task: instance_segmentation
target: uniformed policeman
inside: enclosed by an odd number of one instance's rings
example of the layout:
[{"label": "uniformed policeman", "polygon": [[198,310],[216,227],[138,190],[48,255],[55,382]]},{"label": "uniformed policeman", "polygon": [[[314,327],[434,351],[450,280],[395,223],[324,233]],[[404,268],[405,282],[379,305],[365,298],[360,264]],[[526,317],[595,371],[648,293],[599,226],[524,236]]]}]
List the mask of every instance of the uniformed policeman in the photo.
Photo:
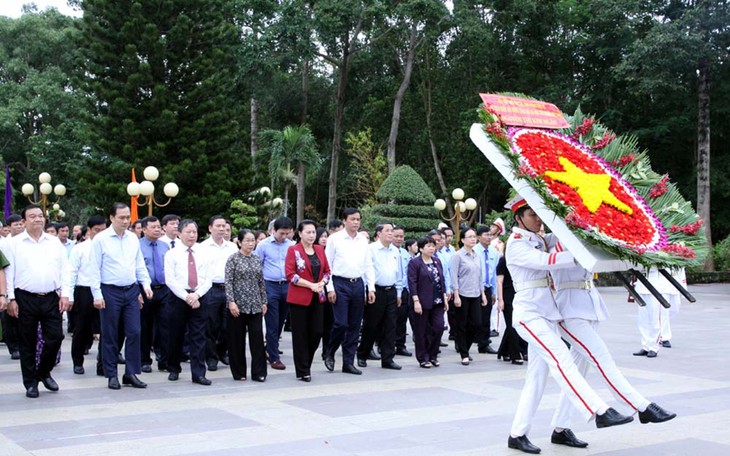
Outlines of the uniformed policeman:
[{"label": "uniformed policeman", "polygon": [[[638,307],[637,321],[640,334],[642,348],[633,356],[644,356],[652,358],[656,357],[660,347],[671,348],[670,340],[672,336],[670,324],[670,318],[677,313],[680,303],[680,293],[664,276],[660,274],[657,268],[650,268],[646,276],[649,281],[672,307],[668,309],[664,308],[641,282],[637,282],[635,286],[636,290],[647,305]],[[686,278],[684,269],[670,271],[672,276],[686,287]]]},{"label": "uniformed policeman", "polygon": [[533,418],[543,394],[548,372],[553,377],[579,413],[588,421],[595,419],[598,428],[623,424],[633,421],[632,417],[623,415],[607,405],[587,383],[572,360],[568,349],[559,336],[556,325],[562,319],[551,292],[548,271],[574,267],[576,263],[571,253],[567,252],[548,253],[548,247],[556,242],[552,234],[542,238],[537,234],[542,226],[542,221],[520,196],[508,202],[508,208],[512,210],[517,224],[508,240],[505,255],[516,293],[514,301],[513,325],[521,337],[528,342],[529,362],[525,381],[508,441],[508,447],[535,454],[542,450],[530,442],[527,437]]}]

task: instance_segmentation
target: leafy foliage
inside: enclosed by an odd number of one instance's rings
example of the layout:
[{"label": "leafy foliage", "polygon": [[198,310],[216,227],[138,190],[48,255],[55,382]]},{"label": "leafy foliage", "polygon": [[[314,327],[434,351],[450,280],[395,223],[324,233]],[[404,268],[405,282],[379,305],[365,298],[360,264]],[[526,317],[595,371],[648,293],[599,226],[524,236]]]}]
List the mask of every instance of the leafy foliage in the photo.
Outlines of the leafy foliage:
[{"label": "leafy foliage", "polygon": [[376,195],[379,200],[393,203],[406,204],[416,204],[420,205],[427,204],[432,205],[436,198],[428,186],[414,169],[406,165],[397,168],[383,183],[380,187]]}]

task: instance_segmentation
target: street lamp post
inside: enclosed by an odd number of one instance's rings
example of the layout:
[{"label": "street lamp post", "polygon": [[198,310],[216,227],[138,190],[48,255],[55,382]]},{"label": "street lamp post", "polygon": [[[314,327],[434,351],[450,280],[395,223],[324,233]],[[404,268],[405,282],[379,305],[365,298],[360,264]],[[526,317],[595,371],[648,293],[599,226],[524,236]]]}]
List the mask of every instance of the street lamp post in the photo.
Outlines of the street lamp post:
[{"label": "street lamp post", "polygon": [[143,196],[144,198],[142,202],[137,201],[139,206],[148,206],[148,216],[152,216],[154,207],[164,207],[170,204],[171,200],[179,194],[179,187],[173,182],[167,183],[163,188],[163,192],[168,199],[163,203],[156,200],[154,195],[155,189],[154,182],[159,176],[159,172],[157,168],[153,166],[149,166],[144,169],[143,174],[145,179],[142,183],[130,182],[127,186],[127,192],[130,196],[135,197]]},{"label": "street lamp post", "polygon": [[465,219],[469,218],[470,214],[469,213],[478,207],[476,200],[472,198],[468,198],[463,202],[465,194],[462,188],[457,188],[452,191],[452,196],[455,202],[454,207],[455,216],[449,217],[443,213],[447,205],[445,199],[437,199],[434,203],[434,207],[439,211],[441,218],[446,221],[453,222],[455,235],[457,242],[456,248],[458,251],[458,239],[460,238],[461,222]]},{"label": "street lamp post", "polygon": [[51,176],[48,172],[43,172],[38,176],[39,183],[40,199],[34,200],[35,187],[29,183],[25,183],[21,188],[23,195],[27,197],[31,204],[36,204],[41,205],[44,216],[47,216],[47,207],[49,196],[54,193],[57,197],[56,202],[60,201],[60,198],[66,194],[66,187],[61,184],[57,184],[54,188],[51,184]]}]

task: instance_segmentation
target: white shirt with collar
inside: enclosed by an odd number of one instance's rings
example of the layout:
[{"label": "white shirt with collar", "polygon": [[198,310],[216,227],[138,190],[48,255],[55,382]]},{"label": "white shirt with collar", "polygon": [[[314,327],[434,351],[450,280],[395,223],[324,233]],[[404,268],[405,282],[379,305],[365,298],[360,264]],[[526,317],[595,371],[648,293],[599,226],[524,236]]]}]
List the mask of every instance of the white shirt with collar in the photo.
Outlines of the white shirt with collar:
[{"label": "white shirt with collar", "polygon": [[382,286],[395,286],[399,297],[403,287],[403,276],[401,264],[401,257],[398,248],[391,244],[387,247],[379,240],[369,244],[369,251],[372,257],[375,284]]},{"label": "white shirt with collar", "polygon": [[227,261],[230,256],[238,251],[237,247],[233,242],[224,240],[220,245],[215,242],[212,236],[200,243],[201,248],[210,262],[209,267],[210,278],[212,283],[221,284],[225,284],[225,266]]},{"label": "white shirt with collar", "polygon": [[[189,256],[188,247],[180,242],[180,245],[170,250],[166,253],[164,258],[165,268],[165,282],[169,289],[179,298],[183,300],[187,297],[189,288],[188,273],[188,260]],[[197,287],[193,290],[199,297],[204,295],[212,288],[212,283],[209,272],[209,258],[206,254],[201,244],[195,244],[191,247],[195,262],[197,274]]]},{"label": "white shirt with collar", "polygon": [[[10,264],[5,271],[7,284],[8,300],[15,299],[15,288],[34,293],[47,293],[61,289],[65,281],[64,277],[68,271],[66,250],[57,238],[43,232],[37,242],[25,231],[10,240],[7,245],[6,256]],[[65,293],[61,293],[63,297],[68,297]]]},{"label": "white shirt with collar", "polygon": [[[368,241],[357,232],[354,237],[349,236],[346,230],[342,230],[332,234],[328,239],[325,252],[330,268],[332,276],[338,276],[352,279],[359,278],[363,278],[369,290],[374,291],[375,280],[372,259],[368,251]],[[327,286],[327,291],[334,291],[334,286],[331,280]]]},{"label": "white shirt with collar", "polygon": [[77,286],[82,286],[91,287],[92,281],[94,264],[91,257],[92,253],[92,240],[88,240],[76,244],[72,249],[67,262],[68,273],[66,276],[66,281],[63,286],[63,296],[69,295],[69,299],[73,301],[75,288]]},{"label": "white shirt with collar", "polygon": [[[183,244],[182,243],[178,237],[174,238],[174,239],[169,237],[165,234],[163,234],[158,240],[163,242],[170,246],[171,249],[179,246]],[[174,246],[172,243],[174,240]]]}]

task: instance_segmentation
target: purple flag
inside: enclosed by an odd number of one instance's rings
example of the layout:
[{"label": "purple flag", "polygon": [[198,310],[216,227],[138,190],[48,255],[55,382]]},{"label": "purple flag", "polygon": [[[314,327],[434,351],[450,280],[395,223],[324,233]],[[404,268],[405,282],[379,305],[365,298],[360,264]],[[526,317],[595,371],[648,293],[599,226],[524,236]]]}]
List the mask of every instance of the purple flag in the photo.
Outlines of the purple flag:
[{"label": "purple flag", "polygon": [[9,167],[6,163],[5,167],[5,171],[6,183],[5,188],[4,211],[4,218],[7,219],[12,213],[12,190]]}]

